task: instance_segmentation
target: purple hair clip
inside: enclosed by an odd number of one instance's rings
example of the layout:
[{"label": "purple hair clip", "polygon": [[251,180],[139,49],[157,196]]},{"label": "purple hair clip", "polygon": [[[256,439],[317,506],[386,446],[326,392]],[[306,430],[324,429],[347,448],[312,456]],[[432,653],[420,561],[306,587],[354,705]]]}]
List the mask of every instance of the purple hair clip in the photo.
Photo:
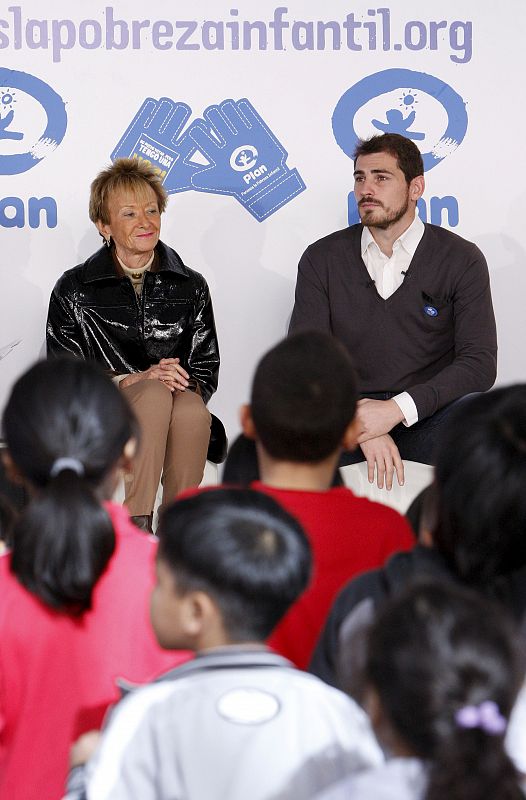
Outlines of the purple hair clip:
[{"label": "purple hair clip", "polygon": [[507,725],[507,720],[501,714],[497,704],[493,701],[485,701],[477,706],[473,705],[464,706],[455,713],[455,721],[459,727],[469,729],[478,728],[491,735],[499,735],[505,732]]}]

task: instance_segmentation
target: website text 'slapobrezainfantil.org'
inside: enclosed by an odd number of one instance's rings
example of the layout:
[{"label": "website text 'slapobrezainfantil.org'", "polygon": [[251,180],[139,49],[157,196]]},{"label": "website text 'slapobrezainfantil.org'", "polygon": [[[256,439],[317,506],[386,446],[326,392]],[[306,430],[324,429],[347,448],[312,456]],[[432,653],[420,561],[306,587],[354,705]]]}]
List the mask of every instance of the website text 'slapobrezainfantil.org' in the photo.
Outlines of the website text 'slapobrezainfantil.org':
[{"label": "website text 'slapobrezainfantil.org'", "polygon": [[368,9],[360,13],[350,10],[337,19],[294,19],[285,5],[277,7],[263,19],[245,19],[238,8],[230,8],[228,19],[203,20],[177,19],[138,19],[115,14],[113,6],[106,6],[99,16],[80,20],[67,19],[35,18],[25,14],[23,6],[10,6],[0,22],[0,50],[49,50],[54,63],[62,61],[68,51],[78,48],[88,51],[103,49],[119,51],[149,49],[161,51],[341,51],[357,52],[378,51],[417,51],[426,50],[446,52],[454,63],[468,63],[472,56],[473,25],[471,21],[435,19],[403,19],[398,12],[386,7]]}]

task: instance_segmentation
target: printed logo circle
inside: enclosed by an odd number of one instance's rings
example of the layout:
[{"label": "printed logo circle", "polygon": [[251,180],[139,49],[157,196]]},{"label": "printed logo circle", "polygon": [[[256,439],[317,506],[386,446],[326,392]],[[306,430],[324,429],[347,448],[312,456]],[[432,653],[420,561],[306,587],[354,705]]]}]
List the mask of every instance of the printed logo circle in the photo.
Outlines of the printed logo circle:
[{"label": "printed logo circle", "polygon": [[415,141],[421,141],[426,138],[425,129],[430,122],[421,110],[425,100],[436,101],[442,113],[443,121],[440,125],[442,133],[432,139],[432,144],[428,151],[422,153],[425,171],[429,171],[460,145],[466,133],[468,121],[465,102],[450,86],[440,79],[428,74],[405,69],[388,69],[366,77],[354,85],[344,93],[336,105],[332,119],[333,132],[338,144],[345,154],[352,158],[356,146],[361,137],[356,130],[356,115],[370,101],[396,91],[402,92],[397,98],[397,108],[387,107],[394,104],[391,97],[383,108],[384,119],[370,118],[370,124],[378,134],[389,132],[401,134]]},{"label": "printed logo circle", "polygon": [[245,172],[253,168],[257,164],[258,153],[257,149],[251,145],[243,145],[243,146],[236,148],[230,156],[230,166],[236,171]]},{"label": "printed logo circle", "polygon": [[[0,67],[0,174],[9,175],[19,174],[30,169],[55,150],[62,140],[67,129],[67,115],[64,102],[56,92],[46,83],[30,74]],[[20,148],[15,143],[21,142]]]},{"label": "printed logo circle", "polygon": [[270,693],[256,688],[239,688],[227,692],[217,701],[217,711],[224,719],[237,724],[253,725],[268,722],[280,712],[280,704],[278,699]]},{"label": "printed logo circle", "polygon": [[427,305],[428,306],[424,306],[424,311],[428,316],[435,317],[438,315],[438,311],[435,307]]}]

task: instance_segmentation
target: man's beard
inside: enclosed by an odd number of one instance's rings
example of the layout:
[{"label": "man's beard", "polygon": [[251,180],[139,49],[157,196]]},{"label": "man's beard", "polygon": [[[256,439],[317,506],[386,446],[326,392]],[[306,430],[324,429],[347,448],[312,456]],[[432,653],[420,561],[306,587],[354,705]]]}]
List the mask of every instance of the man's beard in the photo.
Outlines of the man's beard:
[{"label": "man's beard", "polygon": [[[408,192],[404,203],[397,210],[386,212],[382,218],[374,218],[373,215],[377,213],[377,209],[368,209],[363,216],[360,214],[361,223],[370,228],[377,228],[385,230],[395,224],[403,218],[407,211],[409,206],[409,192]],[[379,204],[378,209],[382,210],[383,206]],[[370,222],[368,219],[369,216],[373,217]],[[359,213],[360,211],[360,204],[358,204]],[[366,202],[365,200],[359,202]]]}]

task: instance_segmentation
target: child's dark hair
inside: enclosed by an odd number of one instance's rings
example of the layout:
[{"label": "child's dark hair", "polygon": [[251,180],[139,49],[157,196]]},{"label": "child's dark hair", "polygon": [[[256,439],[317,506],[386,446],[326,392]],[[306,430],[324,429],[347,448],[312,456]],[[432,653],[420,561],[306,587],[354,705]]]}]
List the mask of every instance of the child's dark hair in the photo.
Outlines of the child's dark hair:
[{"label": "child's dark hair", "polygon": [[418,582],[383,609],[369,633],[366,679],[378,694],[382,708],[394,731],[414,754],[429,764],[429,782],[425,800],[518,800],[523,797],[519,789],[518,775],[504,748],[504,732],[522,677],[514,642],[514,632],[508,620],[500,610],[471,591],[439,582]]},{"label": "child's dark hair", "polygon": [[220,609],[225,629],[233,641],[265,640],[290,606],[307,586],[311,565],[310,546],[300,524],[275,501],[265,494],[249,489],[214,489],[175,502],[162,513],[159,528],[159,556],[173,572],[180,593],[199,589],[209,594]]},{"label": "child's dark hair", "polygon": [[526,384],[502,388],[464,400],[451,414],[437,449],[435,474],[436,478],[436,522],[433,529],[434,544],[463,582],[483,587],[498,576],[505,575],[526,565],[525,531],[526,525]]},{"label": "child's dark hair", "polygon": [[116,386],[96,365],[79,360],[62,358],[57,360],[38,363],[26,372],[14,385],[4,412],[3,423],[9,454],[21,473],[32,486],[32,497],[14,527],[11,569],[21,583],[49,607],[73,613],[80,613],[90,608],[92,591],[114,551],[115,539],[111,521],[94,492],[117,462],[127,441],[136,433],[136,422],[126,402]]},{"label": "child's dark hair", "polygon": [[333,454],[341,444],[344,433],[354,416],[357,398],[356,377],[349,355],[341,344],[327,334],[316,331],[303,331],[285,339],[267,353],[260,361],[254,376],[251,395],[251,411],[258,439],[271,457],[294,462],[319,462]]}]

